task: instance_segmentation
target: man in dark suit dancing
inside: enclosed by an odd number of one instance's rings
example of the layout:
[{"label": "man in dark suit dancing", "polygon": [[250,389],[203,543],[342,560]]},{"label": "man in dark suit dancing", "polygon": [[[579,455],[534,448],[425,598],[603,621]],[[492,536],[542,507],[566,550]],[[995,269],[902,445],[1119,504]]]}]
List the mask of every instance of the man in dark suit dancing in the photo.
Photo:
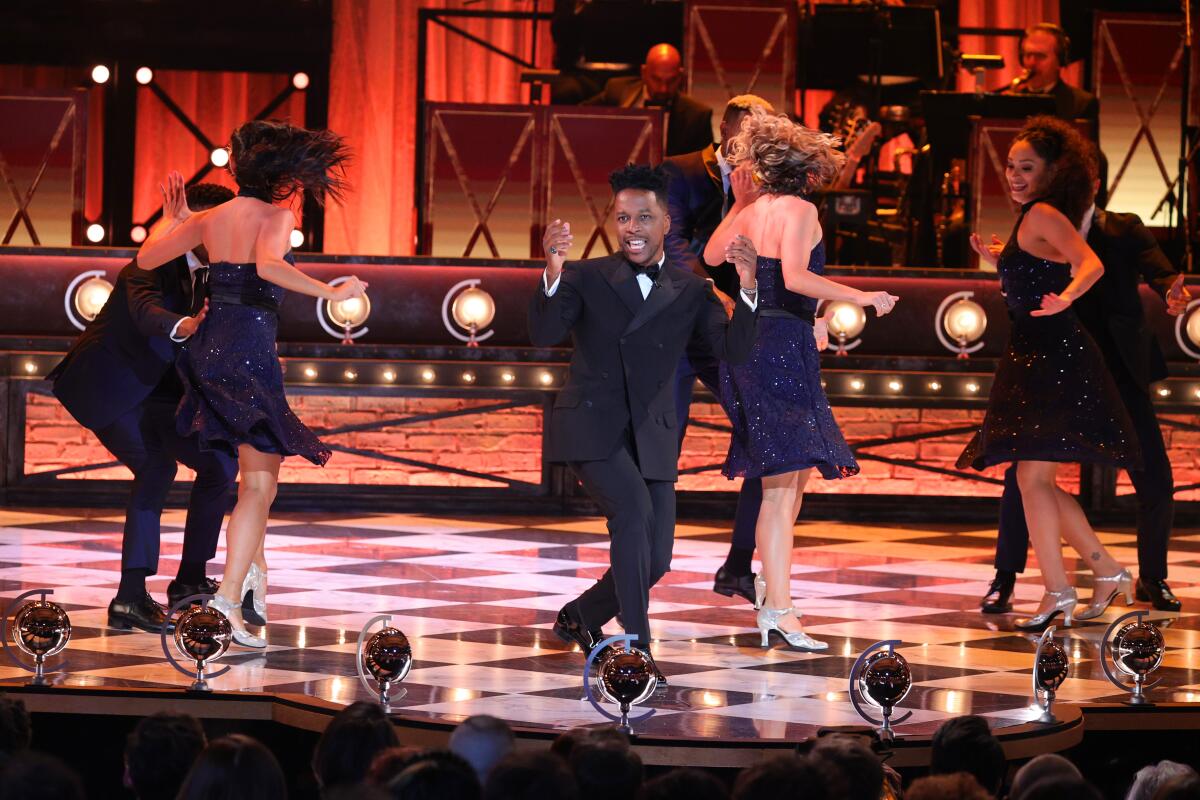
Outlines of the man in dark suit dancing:
[{"label": "man in dark suit dancing", "polygon": [[[663,169],[669,177],[668,208],[671,221],[665,240],[666,251],[672,263],[686,268],[712,283],[719,298],[732,315],[738,275],[731,263],[709,268],[699,257],[712,234],[733,203],[730,175],[733,169],[726,161],[728,142],[740,129],[741,123],[754,106],[773,114],[774,110],[769,101],[754,95],[740,95],[728,101],[720,123],[721,142],[718,147],[708,143],[702,150],[664,159]],[[740,595],[753,604],[755,600],[751,563],[755,547],[755,530],[762,498],[761,479],[745,479],[739,494],[730,551],[726,561],[714,576],[714,591],[725,596]],[[697,378],[719,399],[719,362],[706,351],[689,349],[681,360],[676,373],[676,414],[680,447],[686,433],[694,385]]]},{"label": "man in dark suit dancing", "polygon": [[712,109],[680,91],[683,79],[682,59],[678,49],[668,44],[659,44],[651,48],[642,67],[640,77],[622,77],[609,79],[600,94],[584,102],[583,105],[602,105],[626,108],[661,107],[666,113],[666,152],[668,156],[696,151],[712,144]]},{"label": "man in dark suit dancing", "polygon": [[[146,578],[157,571],[161,514],[180,461],[196,471],[188,509],[180,568],[166,592],[171,603],[191,594],[216,592],[217,583],[205,576],[206,563],[214,556],[229,489],[237,475],[237,460],[215,451],[201,451],[195,441],[176,434],[175,410],[183,392],[174,367],[178,344],[194,333],[204,318],[207,256],[202,247],[160,269],[146,272],[133,261],[121,270],[109,300],[48,377],[59,400],[79,423],[93,431],[104,446],[134,474],[124,528],[121,581],[108,610],[108,625],[123,629],[135,628],[156,633],[167,623],[165,611],[146,590]],[[178,225],[191,211],[217,206],[233,197],[233,191],[215,184],[197,184],[184,191],[181,177],[164,194],[164,215],[151,235],[160,235]]]},{"label": "man in dark suit dancing", "polygon": [[709,349],[715,356],[738,364],[750,356],[756,328],[755,252],[743,237],[728,252],[738,271],[742,296],[730,320],[705,280],[667,258],[662,244],[670,222],[666,207],[667,179],[662,169],[631,164],[611,175],[619,253],[563,266],[571,241],[569,225],[556,220],[544,234],[547,267],[532,299],[529,313],[530,341],[536,346],[554,346],[570,334],[574,348],[567,382],[555,400],[549,428],[548,459],[568,463],[609,522],[611,567],[600,580],[561,610],[553,630],[566,641],[579,644],[586,653],[600,640],[602,626],[619,613],[626,633],[636,637],[634,646],[650,654],[649,589],[669,570],[673,541],[678,448],[673,376],[688,344]]},{"label": "man in dark suit dancing", "polygon": [[[1139,572],[1136,590],[1137,600],[1150,602],[1157,610],[1178,611],[1182,606],[1167,584],[1167,545],[1173,521],[1173,481],[1172,470],[1150,394],[1150,384],[1167,376],[1165,360],[1154,335],[1147,329],[1138,286],[1143,278],[1165,300],[1168,313],[1178,315],[1185,311],[1190,298],[1182,279],[1136,214],[1111,213],[1096,207],[1084,216],[1081,232],[1106,269],[1094,287],[1072,304],[1077,317],[1099,345],[1134,425],[1143,458],[1142,469],[1129,471],[1137,502],[1137,537]],[[1014,464],[1006,471],[995,563],[997,573],[980,606],[984,613],[1004,613],[1011,610],[1015,575],[1025,569],[1028,533]],[[993,238],[993,253],[999,241]]]}]

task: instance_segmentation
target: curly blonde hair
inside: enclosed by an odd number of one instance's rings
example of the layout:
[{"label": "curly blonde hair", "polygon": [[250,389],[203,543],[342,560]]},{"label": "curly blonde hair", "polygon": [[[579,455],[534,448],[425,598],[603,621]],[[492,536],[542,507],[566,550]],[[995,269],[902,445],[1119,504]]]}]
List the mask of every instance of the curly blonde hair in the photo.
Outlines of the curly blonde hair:
[{"label": "curly blonde hair", "polygon": [[807,196],[833,181],[846,159],[836,148],[840,143],[839,139],[792,122],[785,116],[768,113],[761,108],[752,108],[743,121],[739,132],[730,140],[727,159],[735,167],[748,159],[756,177],[761,183],[767,194]]}]

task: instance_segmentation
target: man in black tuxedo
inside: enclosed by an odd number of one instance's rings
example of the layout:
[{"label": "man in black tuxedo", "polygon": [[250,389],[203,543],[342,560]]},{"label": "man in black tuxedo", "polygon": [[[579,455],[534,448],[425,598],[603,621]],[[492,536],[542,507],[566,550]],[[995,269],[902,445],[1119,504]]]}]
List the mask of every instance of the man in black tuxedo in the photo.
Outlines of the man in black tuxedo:
[{"label": "man in black tuxedo", "polygon": [[671,222],[666,209],[667,177],[661,168],[630,165],[611,174],[619,253],[563,266],[571,241],[569,225],[556,220],[543,236],[548,265],[531,301],[529,314],[530,342],[539,347],[558,345],[569,333],[574,347],[568,380],[556,398],[549,426],[548,460],[568,463],[609,522],[611,567],[597,583],[561,610],[553,630],[566,641],[578,643],[587,653],[600,639],[602,626],[619,613],[626,632],[636,638],[633,645],[649,655],[648,590],[669,570],[673,541],[678,449],[673,372],[688,345],[707,348],[718,358],[740,364],[749,357],[756,332],[755,250],[744,237],[731,246],[729,256],[736,263],[742,289],[731,321],[705,280],[667,258],[662,241]]},{"label": "man in black tuxedo", "polygon": [[1013,92],[1049,94],[1056,98],[1056,116],[1067,121],[1082,119],[1088,120],[1092,140],[1097,139],[1099,107],[1098,98],[1094,95],[1064,82],[1061,77],[1061,70],[1069,61],[1070,41],[1062,27],[1052,23],[1037,23],[1026,30],[1019,43],[1021,62],[1026,73],[1013,84]]},{"label": "man in black tuxedo", "polygon": [[[1081,232],[1106,269],[1096,284],[1072,304],[1077,317],[1099,345],[1134,425],[1143,458],[1142,469],[1128,471],[1136,493],[1139,573],[1136,592],[1137,600],[1151,602],[1157,610],[1178,611],[1181,606],[1167,584],[1167,545],[1173,521],[1173,474],[1150,394],[1150,384],[1167,376],[1166,363],[1157,341],[1146,326],[1138,286],[1143,278],[1165,300],[1169,314],[1183,314],[1190,299],[1182,279],[1136,214],[1111,213],[1094,206],[1085,216]],[[995,563],[996,575],[980,606],[985,614],[1010,612],[1015,575],[1025,569],[1028,535],[1014,464],[1006,471]]]},{"label": "man in black tuxedo", "polygon": [[[710,237],[733,203],[730,175],[733,167],[726,161],[729,142],[740,129],[741,123],[753,107],[760,107],[769,113],[775,113],[769,101],[754,95],[740,95],[728,101],[719,126],[721,138],[719,146],[708,144],[702,150],[665,159],[662,166],[669,179],[667,204],[671,222],[664,242],[671,263],[685,268],[713,283],[716,294],[731,315],[737,290],[737,273],[732,263],[709,268],[700,256]],[[755,531],[762,498],[761,479],[744,479],[739,495],[730,552],[714,577],[714,591],[725,596],[739,595],[751,603],[755,602],[751,564],[755,546]],[[686,432],[694,385],[697,378],[719,399],[719,362],[706,350],[689,349],[680,361],[676,374],[676,417],[679,422],[678,439],[681,447]]]},{"label": "man in black tuxedo", "polygon": [[[205,576],[206,564],[215,554],[221,524],[227,505],[228,490],[237,476],[237,460],[216,451],[200,451],[196,440],[177,435],[174,412],[183,392],[174,367],[178,344],[195,332],[206,311],[207,253],[200,247],[158,270],[145,271],[132,262],[122,269],[107,303],[76,341],[63,360],[49,375],[55,395],[78,422],[93,431],[104,446],[134,474],[124,529],[121,582],[107,612],[110,626],[158,632],[167,621],[164,609],[146,591],[146,578],[157,571],[161,514],[180,461],[196,471],[188,509],[180,568],[166,591],[171,604],[190,594],[215,593],[218,584]],[[181,179],[165,193],[164,216],[150,235],[160,235],[178,225],[191,211],[212,207],[233,198],[231,190],[215,184],[195,184],[184,192]]]},{"label": "man in black tuxedo", "polygon": [[679,51],[669,44],[659,44],[651,48],[641,69],[641,77],[622,77],[609,79],[601,93],[583,103],[583,105],[601,105],[628,108],[659,107],[665,111],[666,156],[671,156],[699,150],[712,144],[712,109],[680,91],[683,78],[682,60]]}]

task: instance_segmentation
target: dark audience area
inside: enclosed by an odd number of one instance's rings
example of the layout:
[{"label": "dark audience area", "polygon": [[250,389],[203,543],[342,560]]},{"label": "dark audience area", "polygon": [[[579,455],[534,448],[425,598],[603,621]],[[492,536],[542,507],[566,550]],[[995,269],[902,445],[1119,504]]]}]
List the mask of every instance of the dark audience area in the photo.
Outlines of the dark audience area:
[{"label": "dark audience area", "polygon": [[519,740],[504,721],[485,715],[469,717],[453,731],[444,750],[405,742],[382,709],[374,703],[357,702],[336,713],[306,757],[296,747],[276,742],[274,749],[250,734],[235,732],[208,736],[201,721],[185,713],[160,712],[136,721],[121,750],[124,793],[115,793],[85,777],[84,757],[106,753],[106,742],[61,747],[53,754],[37,750],[36,724],[20,699],[0,695],[0,800],[76,800],[122,797],[144,800],[259,800],[263,798],[320,798],[324,800],[720,800],[1062,800],[1195,800],[1200,797],[1200,778],[1194,766],[1199,754],[1188,748],[1191,764],[1165,759],[1131,759],[1128,754],[1150,749],[1104,745],[1122,757],[1098,757],[1081,746],[1067,753],[1010,761],[983,716],[968,715],[948,720],[932,736],[929,770],[899,772],[888,765],[890,749],[867,729],[835,730],[738,771],[646,765],[626,734],[608,725],[567,730],[553,740]]}]

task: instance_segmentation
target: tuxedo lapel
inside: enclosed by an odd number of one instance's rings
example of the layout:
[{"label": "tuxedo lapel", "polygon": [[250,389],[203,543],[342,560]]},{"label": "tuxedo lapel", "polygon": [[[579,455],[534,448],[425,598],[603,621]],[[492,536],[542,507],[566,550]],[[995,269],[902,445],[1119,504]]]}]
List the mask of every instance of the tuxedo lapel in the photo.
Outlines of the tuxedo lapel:
[{"label": "tuxedo lapel", "polygon": [[645,303],[643,299],[636,275],[624,258],[615,256],[605,271],[605,278],[630,312],[636,315]]},{"label": "tuxedo lapel", "polygon": [[657,284],[650,292],[623,333],[628,336],[648,322],[672,303],[681,293],[685,283],[684,279],[667,271],[665,262]]}]

